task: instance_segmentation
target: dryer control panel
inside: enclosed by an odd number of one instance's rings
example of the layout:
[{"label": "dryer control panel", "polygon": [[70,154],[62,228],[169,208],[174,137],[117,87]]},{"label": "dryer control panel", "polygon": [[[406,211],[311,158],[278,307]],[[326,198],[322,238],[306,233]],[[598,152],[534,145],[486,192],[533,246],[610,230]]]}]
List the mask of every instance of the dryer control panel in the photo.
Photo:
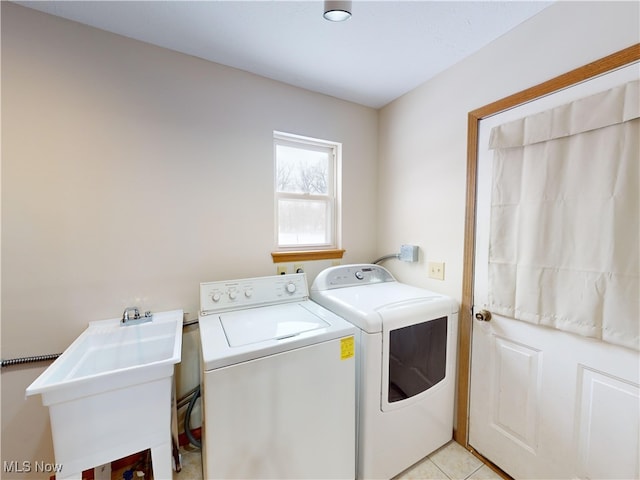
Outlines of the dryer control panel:
[{"label": "dryer control panel", "polygon": [[226,311],[297,301],[307,300],[309,295],[305,272],[297,274],[271,276],[201,283],[200,286],[200,309],[202,315],[206,315]]},{"label": "dryer control panel", "polygon": [[338,288],[387,282],[395,282],[396,280],[389,271],[379,265],[371,264],[354,264],[332,267],[324,270],[316,277],[313,287],[316,290],[326,290]]}]

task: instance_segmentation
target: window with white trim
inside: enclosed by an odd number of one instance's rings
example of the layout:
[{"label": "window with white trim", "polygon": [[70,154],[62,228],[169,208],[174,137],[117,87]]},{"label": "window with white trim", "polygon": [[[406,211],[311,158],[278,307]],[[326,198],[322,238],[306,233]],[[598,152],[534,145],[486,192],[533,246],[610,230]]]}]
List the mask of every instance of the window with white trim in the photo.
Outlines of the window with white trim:
[{"label": "window with white trim", "polygon": [[276,247],[279,250],[315,250],[339,248],[340,219],[339,190],[341,144],[312,138],[279,132],[274,132],[275,180]]}]

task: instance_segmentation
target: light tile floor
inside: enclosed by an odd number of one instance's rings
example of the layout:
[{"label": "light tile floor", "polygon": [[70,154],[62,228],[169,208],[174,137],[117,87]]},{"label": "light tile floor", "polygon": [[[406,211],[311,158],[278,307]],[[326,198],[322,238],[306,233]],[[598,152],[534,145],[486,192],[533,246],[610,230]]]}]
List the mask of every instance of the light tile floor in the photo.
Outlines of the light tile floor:
[{"label": "light tile floor", "polygon": [[397,476],[394,480],[503,480],[501,477],[455,441],[451,441],[424,459]]},{"label": "light tile floor", "polygon": [[[451,441],[424,459],[397,476],[393,480],[502,480],[502,478],[455,441]],[[182,471],[178,473],[174,472],[172,480],[201,480],[203,476],[200,450],[190,447],[180,449],[182,461]]]}]

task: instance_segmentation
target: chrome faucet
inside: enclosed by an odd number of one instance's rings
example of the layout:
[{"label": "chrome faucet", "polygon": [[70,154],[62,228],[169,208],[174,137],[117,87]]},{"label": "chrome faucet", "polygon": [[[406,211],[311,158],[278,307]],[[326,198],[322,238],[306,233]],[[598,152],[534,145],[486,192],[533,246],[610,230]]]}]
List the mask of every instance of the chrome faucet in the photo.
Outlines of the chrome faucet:
[{"label": "chrome faucet", "polygon": [[[138,307],[128,307],[124,310],[121,321],[121,325],[131,325],[143,323],[147,322],[152,321],[153,315],[150,311],[145,312],[141,318]],[[133,314],[133,316],[130,315]]]},{"label": "chrome faucet", "polygon": [[[137,307],[126,307],[123,313],[122,320],[122,324],[128,323],[130,320],[135,319],[139,319],[140,317],[139,311]],[[130,317],[130,313],[133,313],[133,317]]]}]

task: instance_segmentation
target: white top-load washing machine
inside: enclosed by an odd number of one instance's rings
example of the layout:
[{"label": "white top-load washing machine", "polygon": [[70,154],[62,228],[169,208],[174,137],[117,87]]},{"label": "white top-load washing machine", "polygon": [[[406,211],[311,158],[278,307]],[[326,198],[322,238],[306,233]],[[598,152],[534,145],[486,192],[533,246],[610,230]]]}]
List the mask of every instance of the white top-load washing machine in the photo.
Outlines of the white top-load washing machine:
[{"label": "white top-load washing machine", "polygon": [[355,475],[355,372],[354,334],[358,330],[343,319],[308,299],[307,277],[303,274],[296,274],[204,283],[200,285],[201,310],[200,319],[203,414],[203,470],[205,479],[231,478],[254,479],[353,479]]},{"label": "white top-load washing machine", "polygon": [[311,286],[311,299],[339,315],[359,328],[356,336],[358,399],[357,461],[357,479],[389,479],[406,469],[452,439],[453,425],[456,349],[457,339],[457,304],[451,298],[423,289],[400,283],[383,267],[370,264],[331,267],[321,272]]}]

